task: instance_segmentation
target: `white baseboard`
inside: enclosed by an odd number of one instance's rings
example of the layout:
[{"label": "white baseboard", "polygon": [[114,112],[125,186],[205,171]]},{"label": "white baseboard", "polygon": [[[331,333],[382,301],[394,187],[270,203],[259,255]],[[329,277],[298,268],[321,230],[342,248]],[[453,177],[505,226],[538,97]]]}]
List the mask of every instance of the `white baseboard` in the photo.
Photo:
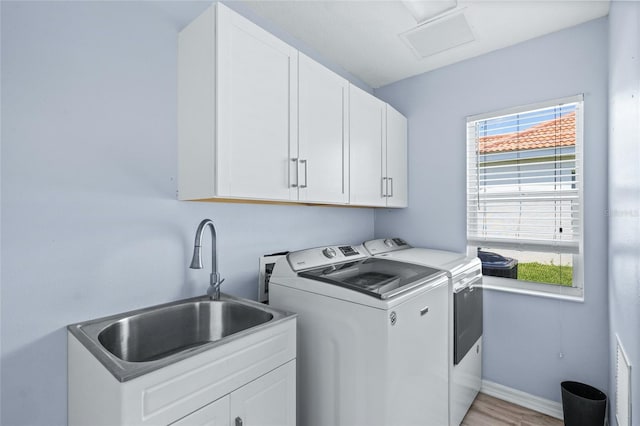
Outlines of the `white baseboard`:
[{"label": "white baseboard", "polygon": [[562,403],[549,400],[536,396],[499,384],[486,380],[482,380],[482,385],[480,392],[506,401],[562,420],[563,416]]}]

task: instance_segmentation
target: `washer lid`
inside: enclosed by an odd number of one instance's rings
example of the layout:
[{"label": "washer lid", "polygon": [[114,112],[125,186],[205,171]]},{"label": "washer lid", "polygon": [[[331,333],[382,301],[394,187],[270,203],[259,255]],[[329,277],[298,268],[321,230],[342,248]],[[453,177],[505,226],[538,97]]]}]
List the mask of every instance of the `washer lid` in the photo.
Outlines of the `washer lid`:
[{"label": "washer lid", "polygon": [[442,271],[422,265],[418,265],[378,258],[368,258],[344,263],[331,265],[299,272],[299,276],[310,279],[324,282],[357,291],[381,299],[387,299],[403,293],[423,284],[431,278],[435,278],[444,274]]}]

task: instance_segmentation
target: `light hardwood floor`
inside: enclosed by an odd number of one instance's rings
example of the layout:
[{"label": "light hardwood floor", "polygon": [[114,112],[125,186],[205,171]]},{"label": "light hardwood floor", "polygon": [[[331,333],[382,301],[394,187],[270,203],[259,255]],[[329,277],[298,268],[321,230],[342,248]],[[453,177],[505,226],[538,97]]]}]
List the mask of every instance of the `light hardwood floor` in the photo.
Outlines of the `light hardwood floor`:
[{"label": "light hardwood floor", "polygon": [[504,426],[508,425],[513,426],[563,426],[563,421],[546,415],[487,395],[480,392],[460,426]]}]

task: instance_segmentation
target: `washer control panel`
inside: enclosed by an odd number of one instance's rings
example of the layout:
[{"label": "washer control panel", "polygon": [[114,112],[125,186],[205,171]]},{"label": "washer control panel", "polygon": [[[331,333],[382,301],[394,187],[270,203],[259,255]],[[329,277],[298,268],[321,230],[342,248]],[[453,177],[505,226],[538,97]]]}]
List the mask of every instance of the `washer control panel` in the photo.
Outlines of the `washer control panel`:
[{"label": "washer control panel", "polygon": [[347,257],[351,256],[355,256],[359,254],[360,254],[357,249],[352,246],[340,246],[339,249],[342,253],[343,255]]},{"label": "washer control panel", "polygon": [[403,249],[412,248],[407,242],[400,238],[395,238],[389,238],[373,240],[368,241],[363,244],[369,254],[374,255],[390,252]]},{"label": "washer control panel", "polygon": [[324,249],[323,248],[322,254],[329,259],[331,259],[335,257],[336,256],[336,252],[334,248],[328,247]]},{"label": "washer control panel", "polygon": [[325,266],[355,260],[363,259],[369,256],[363,245],[356,246],[348,245],[342,245],[338,246],[332,246],[315,248],[288,253],[287,258],[293,270],[296,271]]}]

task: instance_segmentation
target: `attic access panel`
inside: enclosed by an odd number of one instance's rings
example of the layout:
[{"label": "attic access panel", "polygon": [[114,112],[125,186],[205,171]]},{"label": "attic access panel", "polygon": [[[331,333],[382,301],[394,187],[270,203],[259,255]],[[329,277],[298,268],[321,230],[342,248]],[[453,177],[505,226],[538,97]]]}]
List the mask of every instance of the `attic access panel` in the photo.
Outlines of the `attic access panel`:
[{"label": "attic access panel", "polygon": [[400,34],[401,38],[419,59],[425,58],[475,40],[474,36],[463,12],[459,12],[427,23],[419,26],[404,33]]}]

